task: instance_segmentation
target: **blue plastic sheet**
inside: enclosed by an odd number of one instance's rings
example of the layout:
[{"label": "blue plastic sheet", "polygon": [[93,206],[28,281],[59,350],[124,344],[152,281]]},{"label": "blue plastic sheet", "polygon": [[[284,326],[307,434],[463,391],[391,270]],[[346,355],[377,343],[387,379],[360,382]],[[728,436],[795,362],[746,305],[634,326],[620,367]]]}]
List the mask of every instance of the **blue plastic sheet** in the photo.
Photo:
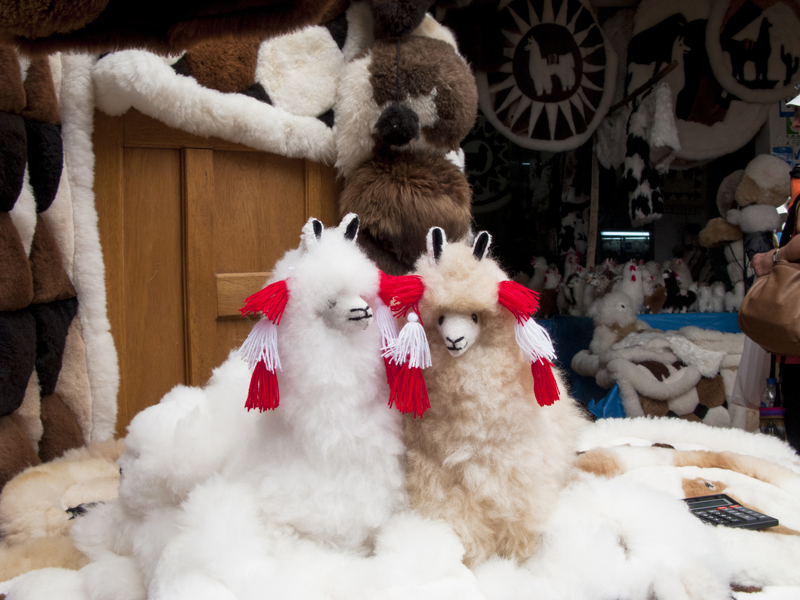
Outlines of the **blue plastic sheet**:
[{"label": "blue plastic sheet", "polygon": [[626,417],[623,407],[618,385],[615,385],[605,397],[598,401],[592,400],[588,403],[588,408],[592,414],[599,418],[622,418]]}]

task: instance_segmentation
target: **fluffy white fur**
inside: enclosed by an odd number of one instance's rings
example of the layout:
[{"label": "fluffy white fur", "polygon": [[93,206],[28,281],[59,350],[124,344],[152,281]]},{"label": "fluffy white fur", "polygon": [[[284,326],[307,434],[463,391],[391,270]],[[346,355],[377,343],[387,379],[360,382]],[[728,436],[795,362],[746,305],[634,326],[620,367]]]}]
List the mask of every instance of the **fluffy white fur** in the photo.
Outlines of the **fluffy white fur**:
[{"label": "fluffy white fur", "polygon": [[201,86],[194,79],[177,75],[172,68],[156,55],[138,50],[130,50],[111,54],[98,61],[92,73],[97,95],[97,107],[111,115],[121,115],[132,107],[171,126],[205,137],[215,136],[257,149],[290,157],[300,157],[331,164],[334,157],[334,136],[332,130],[316,117],[296,115],[246,96],[237,94],[226,94]]},{"label": "fluffy white fur", "polygon": [[119,382],[119,370],[115,345],[111,335],[106,306],[105,270],[97,225],[97,214],[94,203],[94,158],[92,142],[93,118],[95,102],[90,73],[95,58],[83,55],[62,55],[63,74],[61,93],[62,136],[73,209],[74,240],[73,283],[80,300],[78,315],[86,351],[86,360],[91,396],[91,435],[84,434],[86,441],[101,441],[112,437],[115,431]]},{"label": "fluffy white fur", "polygon": [[[341,551],[363,553],[371,549],[378,529],[406,503],[400,457],[402,452],[400,414],[387,406],[388,392],[380,349],[380,331],[369,320],[353,321],[350,308],[376,296],[379,272],[353,242],[342,236],[353,215],[336,230],[324,230],[318,240],[312,219],[304,229],[301,247],[286,254],[273,269],[273,280],[286,279],[290,298],[278,329],[281,402],[275,412],[248,413],[244,408],[250,376],[244,361],[233,355],[217,370],[205,389],[178,387],[155,406],[140,413],[131,423],[126,453],[121,459],[120,500],[89,513],[74,530],[78,546],[96,562],[93,568],[111,574],[118,568],[140,572],[139,595],[147,590],[151,598],[213,597],[229,594],[245,599],[264,589],[266,575],[282,568],[265,566],[287,544],[314,542]],[[294,578],[284,597],[295,597],[308,582]]]},{"label": "fluffy white fur", "polygon": [[345,59],[337,44],[324,26],[311,26],[289,34],[267,39],[259,46],[255,80],[263,84],[275,107],[299,116],[315,117],[324,113],[332,107]]},{"label": "fluffy white fur", "polygon": [[551,406],[541,407],[536,401],[530,367],[515,340],[513,315],[498,303],[498,283],[507,279],[496,263],[480,254],[479,242],[488,244],[488,234],[478,234],[475,249],[463,243],[445,244],[439,253],[436,237],[444,241],[444,232],[436,227],[429,232],[428,254],[418,259],[415,269],[426,287],[419,308],[431,349],[432,366],[425,371],[431,406],[421,420],[406,420],[405,433],[408,459],[406,477],[411,507],[432,518],[441,518],[450,523],[466,545],[466,564],[477,564],[495,555],[525,560],[541,547],[543,526],[571,472],[573,456],[572,440],[584,422],[560,380],[561,399]]},{"label": "fluffy white fur", "polygon": [[738,225],[745,234],[763,231],[774,231],[780,226],[780,217],[775,207],[767,205],[759,205],[753,204],[742,208],[730,210],[725,217],[731,224]]}]

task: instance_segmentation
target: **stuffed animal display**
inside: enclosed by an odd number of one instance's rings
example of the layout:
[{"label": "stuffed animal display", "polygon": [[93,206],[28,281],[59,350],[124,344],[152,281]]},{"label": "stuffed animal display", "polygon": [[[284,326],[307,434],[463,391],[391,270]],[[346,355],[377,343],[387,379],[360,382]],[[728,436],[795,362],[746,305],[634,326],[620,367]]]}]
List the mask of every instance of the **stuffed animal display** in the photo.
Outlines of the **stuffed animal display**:
[{"label": "stuffed animal display", "polygon": [[465,174],[454,160],[460,153],[459,143],[469,132],[477,114],[477,88],[468,64],[458,53],[452,34],[427,16],[417,29],[395,30],[394,37],[379,37],[364,55],[348,63],[343,72],[335,110],[337,168],[345,180],[339,203],[341,213],[356,212],[362,220],[360,243],[383,271],[395,275],[409,272],[425,247],[425,235],[431,226],[441,226],[452,239],[466,235],[471,219],[471,192]]},{"label": "stuffed animal display", "polygon": [[[264,313],[241,350],[216,369],[206,388],[175,387],[160,403],[139,413],[131,423],[122,458],[119,499],[90,508],[72,530],[76,545],[92,562],[70,580],[90,594],[108,594],[116,598],[217,598],[221,592],[236,598],[256,598],[269,588],[279,597],[307,597],[337,588],[339,597],[351,597],[363,582],[362,572],[390,572],[389,566],[399,561],[421,575],[407,579],[409,584],[440,578],[456,581],[470,575],[461,562],[463,550],[451,530],[402,512],[407,502],[401,462],[402,446],[401,414],[387,405],[389,394],[381,351],[381,332],[373,322],[373,308],[381,274],[356,245],[359,222],[355,215],[348,215],[338,228],[325,229],[317,219],[310,219],[303,229],[300,247],[287,253],[273,268],[271,284],[250,298],[245,311]],[[391,576],[375,576],[369,580],[373,594],[396,584]],[[418,542],[406,543],[407,531],[417,531]],[[373,550],[382,557],[365,558]],[[423,567],[438,561],[436,569]]]},{"label": "stuffed animal display", "polygon": [[[790,166],[778,157],[764,154],[757,156],[747,164],[746,168],[731,174],[721,183],[717,196],[717,206],[721,217],[710,220],[699,236],[701,244],[708,248],[723,247],[728,261],[727,271],[733,288],[726,304],[732,307],[739,306],[745,290],[753,283],[755,276],[750,266],[750,261],[755,254],[772,250],[774,246],[773,233],[780,226],[780,217],[776,209],[787,201],[790,194]],[[736,284],[743,281],[745,286],[737,288]]]},{"label": "stuffed animal display", "polygon": [[541,547],[543,526],[560,492],[569,479],[574,456],[573,445],[584,420],[556,372],[552,381],[548,360],[554,360],[549,339],[530,318],[536,304],[517,313],[515,303],[529,291],[508,280],[496,262],[487,256],[491,237],[482,231],[471,246],[461,242],[448,244],[443,229],[433,228],[428,235],[428,252],[417,261],[414,277],[422,293],[415,298],[430,346],[431,366],[424,373],[431,405],[422,418],[405,421],[407,452],[406,482],[412,507],[428,517],[445,520],[454,528],[466,547],[465,563],[476,564],[496,555],[523,561]]}]

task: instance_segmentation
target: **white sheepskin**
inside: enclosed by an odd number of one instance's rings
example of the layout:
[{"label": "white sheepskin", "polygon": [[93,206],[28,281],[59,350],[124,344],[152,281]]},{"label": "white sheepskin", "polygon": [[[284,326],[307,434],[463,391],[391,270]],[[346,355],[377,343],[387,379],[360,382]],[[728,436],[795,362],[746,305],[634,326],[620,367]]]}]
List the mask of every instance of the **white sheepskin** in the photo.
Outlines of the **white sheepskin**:
[{"label": "white sheepskin", "polygon": [[93,118],[95,101],[90,72],[95,59],[88,55],[66,55],[62,56],[63,74],[61,93],[62,136],[64,143],[64,153],[73,205],[74,244],[73,275],[72,281],[80,300],[78,311],[86,352],[86,359],[91,395],[91,434],[86,441],[100,441],[113,437],[116,424],[119,371],[116,349],[111,335],[106,306],[105,270],[97,225],[97,214],[94,203],[94,158],[92,142]]},{"label": "white sheepskin", "polygon": [[240,94],[227,94],[201,86],[192,78],[180,76],[158,56],[140,50],[130,50],[111,54],[98,61],[92,72],[97,96],[97,107],[111,115],[121,115],[132,107],[173,127],[206,137],[214,136],[257,149],[290,157],[306,158],[319,162],[332,164],[334,156],[334,133],[319,119],[309,116],[299,116]]},{"label": "white sheepskin", "polygon": [[344,56],[325,26],[311,26],[289,34],[265,40],[259,47],[256,70],[256,81],[263,84],[275,107],[299,116],[317,117],[332,107],[339,81],[339,76],[344,64]]}]

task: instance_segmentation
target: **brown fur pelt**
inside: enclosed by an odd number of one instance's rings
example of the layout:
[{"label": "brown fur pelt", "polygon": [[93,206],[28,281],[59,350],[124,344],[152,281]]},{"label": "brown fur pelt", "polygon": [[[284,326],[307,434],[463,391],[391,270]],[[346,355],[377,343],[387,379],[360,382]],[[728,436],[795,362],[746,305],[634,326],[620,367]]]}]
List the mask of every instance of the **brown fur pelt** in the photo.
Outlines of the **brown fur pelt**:
[{"label": "brown fur pelt", "polygon": [[355,169],[349,176],[339,201],[341,215],[353,212],[359,215],[361,225],[358,241],[380,268],[390,274],[397,275],[409,272],[415,261],[425,249],[425,234],[431,226],[441,226],[452,240],[465,236],[470,223],[471,191],[468,183],[462,172],[448,160],[432,152],[400,152],[384,149],[377,152],[372,160]]},{"label": "brown fur pelt", "polygon": [[75,50],[103,52],[125,49],[140,48],[163,54],[174,54],[204,40],[246,36],[269,37],[284,34],[308,25],[319,23],[328,16],[332,6],[339,4],[337,0],[298,0],[291,2],[279,0],[248,0],[189,2],[136,2],[128,0],[53,0],[0,0],[0,38],[19,46],[23,51],[48,53]]},{"label": "brown fur pelt", "polygon": [[704,229],[699,234],[699,245],[706,248],[713,248],[718,247],[730,242],[743,239],[743,234],[739,226],[730,223],[722,218],[714,218],[709,221]]},{"label": "brown fur pelt", "polygon": [[[522,561],[534,554],[541,544],[541,530],[571,474],[576,434],[586,421],[559,381],[561,399],[552,406],[540,407],[534,394],[530,365],[523,358],[514,336],[515,317],[498,303],[498,283],[507,278],[497,264],[490,259],[476,260],[467,244],[458,243],[446,246],[437,262],[424,255],[415,268],[426,286],[419,308],[431,349],[432,366],[424,371],[431,405],[422,419],[408,419],[404,425],[408,457],[406,479],[411,506],[425,516],[446,520],[461,538],[466,550],[465,563],[472,566],[496,555]],[[480,329],[463,354],[452,356],[437,325],[441,317],[467,316],[474,314]]]}]

